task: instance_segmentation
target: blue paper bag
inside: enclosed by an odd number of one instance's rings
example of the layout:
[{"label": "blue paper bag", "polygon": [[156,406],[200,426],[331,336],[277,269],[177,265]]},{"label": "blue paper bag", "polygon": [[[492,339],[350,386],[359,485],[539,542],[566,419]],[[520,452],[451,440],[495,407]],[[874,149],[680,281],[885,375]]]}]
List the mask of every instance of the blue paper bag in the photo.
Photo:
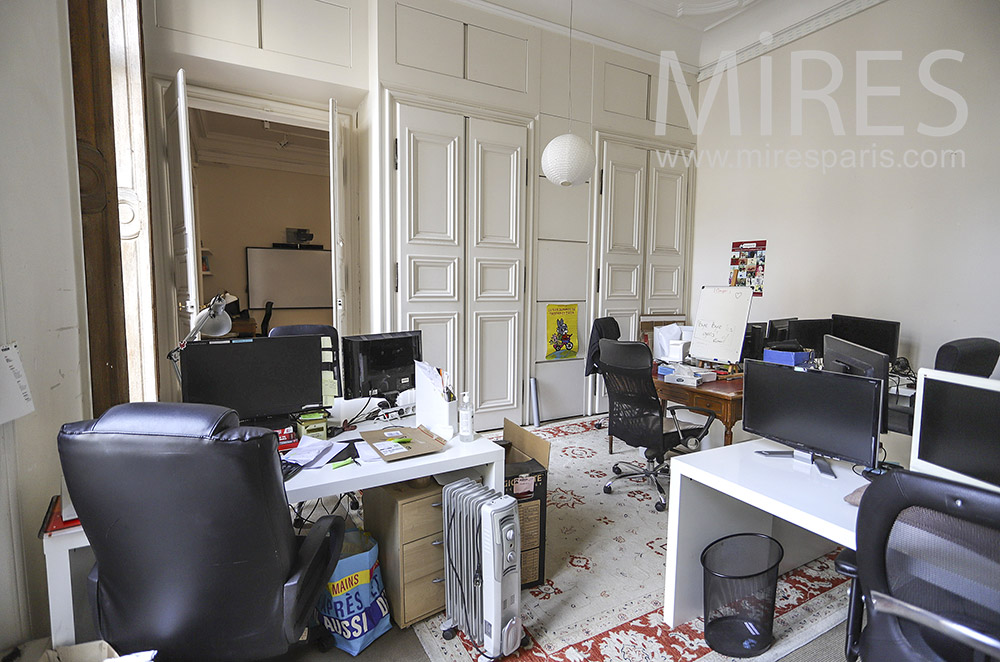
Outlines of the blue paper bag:
[{"label": "blue paper bag", "polygon": [[334,638],[337,648],[356,656],[373,641],[391,628],[388,603],[385,593],[378,561],[378,545],[367,532],[352,529],[346,532],[340,560],[317,606],[320,622]]}]

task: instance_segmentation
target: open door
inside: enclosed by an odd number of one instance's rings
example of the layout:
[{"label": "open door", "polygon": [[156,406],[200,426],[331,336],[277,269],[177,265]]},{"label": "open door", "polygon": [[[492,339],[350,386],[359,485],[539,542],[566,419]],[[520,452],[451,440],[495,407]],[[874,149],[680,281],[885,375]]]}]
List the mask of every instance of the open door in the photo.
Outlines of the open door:
[{"label": "open door", "polygon": [[167,218],[170,224],[177,320],[171,345],[176,346],[177,342],[188,334],[199,306],[198,298],[200,259],[196,236],[193,185],[192,157],[186,84],[184,70],[180,69],[166,93],[165,103],[166,117],[166,139],[168,174]]},{"label": "open door", "polygon": [[346,274],[344,270],[345,262],[343,258],[344,240],[343,235],[344,201],[341,166],[344,156],[339,134],[338,103],[333,99],[329,99],[329,143],[330,165],[331,253],[333,261],[331,270],[333,299],[332,324],[343,335],[344,310]]}]

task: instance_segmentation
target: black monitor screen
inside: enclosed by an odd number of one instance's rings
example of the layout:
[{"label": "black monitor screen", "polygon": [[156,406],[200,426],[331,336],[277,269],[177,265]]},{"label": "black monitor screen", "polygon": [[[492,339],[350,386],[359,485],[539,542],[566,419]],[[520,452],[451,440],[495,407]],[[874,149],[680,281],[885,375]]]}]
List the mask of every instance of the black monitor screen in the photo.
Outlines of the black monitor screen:
[{"label": "black monitor screen", "polygon": [[394,401],[397,394],[415,386],[415,360],[421,360],[421,331],[405,331],[380,334],[349,336],[342,337],[343,349],[344,389],[346,398],[357,398],[373,395],[384,397]]},{"label": "black monitor screen", "polygon": [[830,332],[834,336],[889,355],[890,361],[894,361],[897,357],[900,328],[900,322],[873,319],[834,314],[832,318],[832,328]]},{"label": "black monitor screen", "polygon": [[888,384],[890,359],[887,354],[841,339],[831,335],[826,335],[823,342],[824,352],[823,369],[827,371],[858,375],[882,380],[881,433],[888,433]]},{"label": "black monitor screen", "polygon": [[917,459],[1000,487],[1000,424],[997,420],[997,413],[1000,409],[1000,390],[978,387],[926,377],[924,381],[919,426],[919,436],[913,440],[917,447]]},{"label": "black monitor screen", "polygon": [[763,358],[763,351],[765,342],[767,323],[761,322],[749,322],[746,327],[744,341],[740,361],[741,363],[747,359],[755,359],[759,360]]},{"label": "black monitor screen", "polygon": [[321,349],[321,338],[317,336],[285,336],[271,338],[265,337],[189,343],[181,353],[182,397],[184,402],[214,404],[234,408],[243,420],[291,413],[323,403]]},{"label": "black monitor screen", "polygon": [[790,321],[798,318],[782,318],[769,320],[767,330],[766,342],[778,342],[788,339],[788,325]]},{"label": "black monitor screen", "polygon": [[823,357],[823,339],[824,335],[831,333],[832,323],[831,319],[809,319],[805,320],[799,319],[789,321],[787,339],[799,341],[803,348],[813,350],[817,358]]},{"label": "black monitor screen", "polygon": [[878,460],[881,384],[877,379],[813,370],[805,370],[783,365],[748,360],[744,370],[744,402],[743,427],[747,431],[801,450],[874,468]]}]

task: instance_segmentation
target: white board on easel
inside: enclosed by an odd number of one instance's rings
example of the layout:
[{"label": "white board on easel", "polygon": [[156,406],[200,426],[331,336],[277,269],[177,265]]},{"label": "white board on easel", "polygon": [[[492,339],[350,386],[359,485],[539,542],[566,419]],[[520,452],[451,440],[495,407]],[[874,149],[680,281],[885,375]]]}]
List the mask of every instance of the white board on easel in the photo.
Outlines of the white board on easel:
[{"label": "white board on easel", "polygon": [[739,362],[741,356],[746,327],[753,295],[753,287],[703,287],[696,317],[689,354],[694,358],[712,362],[733,364]]}]

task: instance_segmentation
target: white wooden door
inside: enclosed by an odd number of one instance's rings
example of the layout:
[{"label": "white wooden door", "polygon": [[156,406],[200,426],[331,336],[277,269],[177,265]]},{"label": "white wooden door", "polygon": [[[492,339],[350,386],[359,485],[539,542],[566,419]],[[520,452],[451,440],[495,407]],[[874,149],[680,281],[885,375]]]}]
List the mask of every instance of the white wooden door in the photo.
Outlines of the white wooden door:
[{"label": "white wooden door", "polygon": [[175,295],[177,310],[177,339],[182,339],[188,334],[199,306],[199,295],[200,253],[196,237],[192,164],[188,109],[185,74],[183,69],[179,69],[173,82],[167,90],[165,102],[166,116],[166,161],[168,165],[168,187],[167,212],[171,230]]},{"label": "white wooden door", "polygon": [[465,388],[464,304],[465,286],[464,253],[465,231],[465,119],[462,115],[401,105],[396,106],[397,225],[398,231],[396,272],[395,276],[398,306],[397,323],[402,329],[421,330],[423,360],[448,372],[457,392]]},{"label": "white wooden door", "polygon": [[342,333],[344,305],[346,294],[343,288],[345,280],[343,250],[344,245],[342,228],[343,216],[343,198],[342,175],[343,152],[340,141],[337,102],[333,99],[329,99],[329,150],[331,230],[331,253],[333,261],[331,272],[331,290],[333,297],[332,325]]},{"label": "white wooden door", "polygon": [[688,209],[689,169],[660,163],[657,151],[649,150],[649,172],[645,251],[645,274],[643,314],[648,315],[679,314],[683,312],[683,305],[685,265],[685,249]]},{"label": "white wooden door", "polygon": [[520,422],[523,414],[523,389],[526,233],[525,220],[527,133],[525,126],[473,118],[468,121],[468,163],[466,256],[467,272],[467,316],[468,378],[475,408],[475,427],[479,430],[502,428],[504,417]]}]

